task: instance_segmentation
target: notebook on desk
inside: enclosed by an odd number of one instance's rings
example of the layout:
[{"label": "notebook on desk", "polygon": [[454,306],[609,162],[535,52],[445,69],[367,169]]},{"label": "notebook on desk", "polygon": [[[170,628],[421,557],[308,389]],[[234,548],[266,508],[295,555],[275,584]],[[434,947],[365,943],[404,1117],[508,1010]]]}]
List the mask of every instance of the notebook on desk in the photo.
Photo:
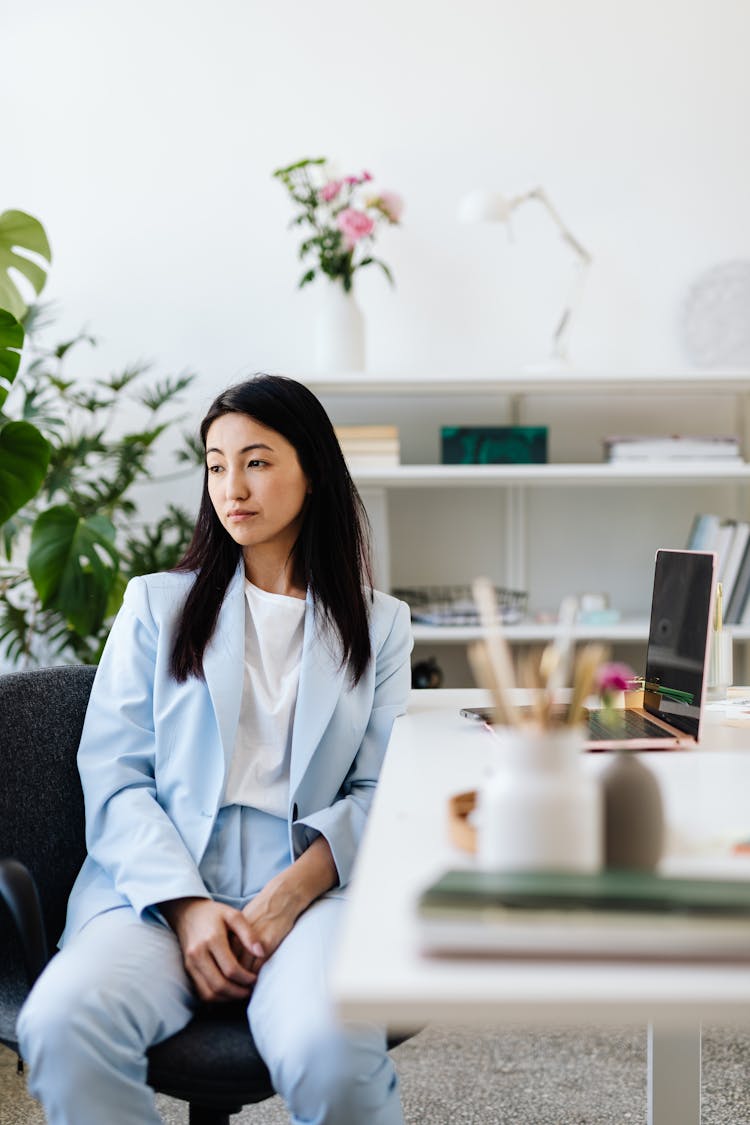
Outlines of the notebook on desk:
[{"label": "notebook on desk", "polygon": [[549,958],[624,959],[717,961],[750,959],[750,882],[740,879],[670,878],[647,872],[613,870],[590,874],[556,871],[499,871],[458,869],[445,872],[419,895],[416,907],[416,921],[421,951],[433,955],[486,955],[514,958]]},{"label": "notebook on desk", "polygon": [[[699,739],[705,699],[711,618],[716,580],[716,553],[679,550],[658,550],[656,556],[642,706],[623,711],[623,728],[614,730],[603,722],[600,712],[592,711],[588,714],[589,729],[585,747],[592,750],[606,750],[615,743],[635,749],[680,748],[694,746]],[[491,709],[475,709],[476,717],[493,722]]]}]

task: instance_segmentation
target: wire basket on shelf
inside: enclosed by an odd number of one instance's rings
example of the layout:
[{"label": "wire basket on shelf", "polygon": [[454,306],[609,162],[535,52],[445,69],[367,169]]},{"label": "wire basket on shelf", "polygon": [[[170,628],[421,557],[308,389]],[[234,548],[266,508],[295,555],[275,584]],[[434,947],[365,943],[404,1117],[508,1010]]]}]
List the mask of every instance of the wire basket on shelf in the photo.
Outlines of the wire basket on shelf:
[{"label": "wire basket on shelf", "polygon": [[[444,626],[477,626],[481,624],[470,586],[452,585],[396,588],[391,591],[394,596],[406,602],[411,608],[411,618],[414,623]],[[527,592],[510,590],[503,587],[495,587],[495,595],[501,622],[505,625],[517,624],[526,617],[528,596]]]}]

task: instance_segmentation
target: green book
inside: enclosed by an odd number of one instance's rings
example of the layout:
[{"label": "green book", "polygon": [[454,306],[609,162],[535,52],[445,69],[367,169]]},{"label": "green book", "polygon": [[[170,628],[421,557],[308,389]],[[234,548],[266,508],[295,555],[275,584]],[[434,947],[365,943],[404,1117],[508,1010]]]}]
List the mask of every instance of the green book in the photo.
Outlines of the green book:
[{"label": "green book", "polygon": [[448,871],[422,892],[417,903],[417,923],[423,952],[438,954],[492,954],[509,957],[684,960],[750,960],[750,881],[668,877],[634,871],[614,870],[593,874],[541,871],[505,873],[468,869]]},{"label": "green book", "polygon": [[442,464],[542,464],[547,462],[547,426],[486,426],[441,426]]},{"label": "green book", "polygon": [[668,877],[646,872],[614,869],[590,874],[551,871],[503,872],[457,869],[448,871],[424,892],[421,899],[421,907],[474,909],[487,905],[498,905],[511,909],[540,910],[544,909],[638,911],[650,913],[678,912],[692,914],[725,914],[750,916],[750,881]]}]

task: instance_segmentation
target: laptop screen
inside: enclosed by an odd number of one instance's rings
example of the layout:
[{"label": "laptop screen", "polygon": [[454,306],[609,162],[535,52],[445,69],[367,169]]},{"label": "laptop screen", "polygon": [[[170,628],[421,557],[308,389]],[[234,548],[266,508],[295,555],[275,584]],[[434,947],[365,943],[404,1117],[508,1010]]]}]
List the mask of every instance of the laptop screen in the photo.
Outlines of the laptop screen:
[{"label": "laptop screen", "polygon": [[709,623],[712,601],[715,557],[712,553],[661,550],[657,552],[645,676],[644,709],[688,734],[698,737],[707,653]]}]

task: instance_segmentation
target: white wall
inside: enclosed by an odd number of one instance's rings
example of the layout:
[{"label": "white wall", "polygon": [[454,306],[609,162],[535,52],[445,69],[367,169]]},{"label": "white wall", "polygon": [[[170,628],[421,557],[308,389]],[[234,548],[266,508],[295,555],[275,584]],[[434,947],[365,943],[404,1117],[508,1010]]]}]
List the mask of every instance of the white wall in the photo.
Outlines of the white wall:
[{"label": "white wall", "polygon": [[392,293],[380,274],[362,274],[359,289],[369,324],[369,367],[488,369],[543,359],[572,263],[546,217],[531,206],[518,214],[512,245],[499,227],[461,227],[455,220],[457,202],[466,189],[482,184],[515,193],[541,183],[596,260],[572,342],[575,362],[608,368],[680,365],[679,309],[688,284],[707,266],[750,253],[748,112],[750,5],[736,0],[469,0],[460,5],[413,0],[383,0],[375,6],[332,0],[261,3],[256,0],[132,0],[126,6],[100,0],[32,1],[1,9],[3,134],[0,208],[25,207],[45,221],[56,256],[48,294],[60,301],[66,331],[88,323],[103,341],[96,364],[116,365],[138,356],[153,357],[163,369],[197,368],[210,392],[249,369],[304,370],[309,364],[315,293],[297,293],[296,236],[285,229],[291,209],[271,169],[304,154],[326,154],[348,171],[368,167],[407,199],[404,229],[386,231],[379,246],[399,282]]},{"label": "white wall", "polygon": [[[459,198],[471,187],[487,186],[514,194],[541,184],[595,261],[571,341],[575,365],[609,370],[682,367],[680,311],[687,289],[699,273],[721,261],[750,257],[748,107],[750,99],[750,4],[740,0],[464,0],[463,4],[416,0],[386,0],[366,5],[349,0],[211,0],[131,0],[126,6],[101,0],[31,1],[0,8],[2,136],[0,208],[23,207],[45,222],[56,256],[47,295],[60,302],[60,337],[87,324],[102,340],[96,354],[77,360],[82,371],[108,371],[139,357],[154,359],[157,372],[197,370],[202,378],[191,405],[196,418],[216,391],[250,370],[309,370],[316,292],[298,292],[297,236],[286,229],[292,208],[271,170],[304,155],[328,155],[346,172],[366,168],[407,200],[403,228],[385,231],[378,248],[395,272],[398,287],[392,292],[379,272],[359,274],[356,285],[368,324],[368,366],[373,370],[502,370],[544,359],[573,263],[544,212],[529,206],[516,215],[514,243],[499,227],[458,225]],[[602,431],[579,400],[572,415],[561,405],[550,443],[568,457],[583,433],[584,459],[594,459]],[[645,609],[654,547],[644,534],[634,578],[623,567],[611,580],[623,609]],[[574,581],[576,558],[551,573],[541,549],[532,558],[533,603],[549,608]],[[451,538],[446,559],[436,544],[428,560],[445,559],[445,582],[464,574],[471,531]],[[550,502],[551,541],[575,525],[577,497],[568,492]],[[399,581],[440,580],[418,553],[393,563]],[[669,534],[679,539],[699,501],[683,495]],[[612,498],[599,492],[589,523],[612,516]],[[554,411],[542,405],[529,420],[554,422]],[[409,519],[400,500],[393,507],[396,530]]]}]

